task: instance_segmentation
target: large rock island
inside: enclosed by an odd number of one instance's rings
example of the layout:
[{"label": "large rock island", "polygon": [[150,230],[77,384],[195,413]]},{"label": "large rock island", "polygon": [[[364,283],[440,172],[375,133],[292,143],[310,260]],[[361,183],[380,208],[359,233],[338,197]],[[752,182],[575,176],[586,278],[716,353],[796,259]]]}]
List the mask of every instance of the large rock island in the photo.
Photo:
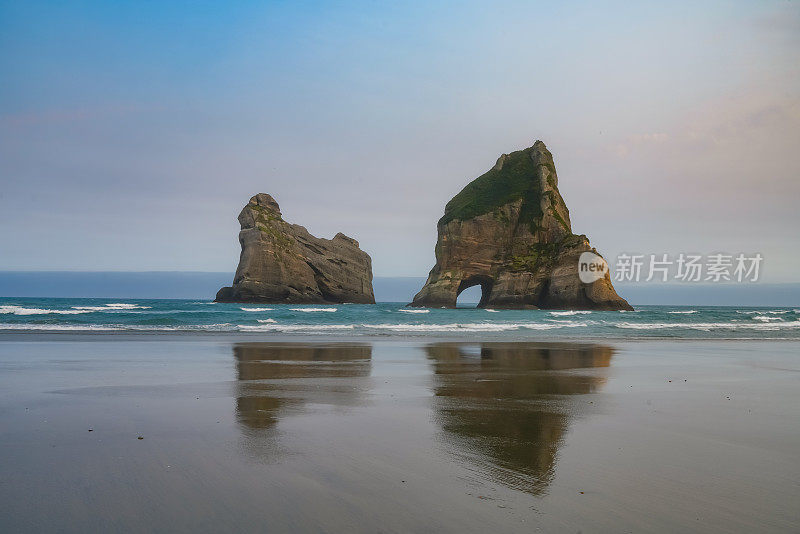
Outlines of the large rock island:
[{"label": "large rock island", "polygon": [[494,308],[531,308],[599,310],[632,310],[631,306],[614,291],[608,272],[592,283],[582,283],[578,271],[578,261],[583,251],[598,254],[590,245],[586,235],[573,235],[568,210],[558,190],[558,180],[552,155],[543,142],[537,141],[532,147],[500,156],[493,168],[470,183],[446,205],[444,216],[438,222],[438,239],[435,250],[436,262],[423,288],[414,298],[411,307],[455,307],[458,294],[466,288],[478,285],[483,289],[479,307]]},{"label": "large rock island", "polygon": [[232,287],[223,287],[216,295],[216,302],[303,303],[361,303],[370,304],[375,302],[372,285],[371,257],[360,249],[357,241],[339,232],[332,240],[314,237],[302,226],[287,223],[283,219],[277,202],[268,194],[261,193],[252,197],[239,215],[241,254]]}]

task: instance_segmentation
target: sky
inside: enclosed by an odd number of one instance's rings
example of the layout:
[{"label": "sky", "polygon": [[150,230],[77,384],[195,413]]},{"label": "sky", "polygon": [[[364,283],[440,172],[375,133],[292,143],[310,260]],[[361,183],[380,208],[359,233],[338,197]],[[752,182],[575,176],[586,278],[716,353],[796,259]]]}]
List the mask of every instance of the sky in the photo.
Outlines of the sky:
[{"label": "sky", "polygon": [[500,155],[543,140],[554,155],[561,193],[569,207],[574,231],[585,235],[611,261],[620,253],[762,253],[763,282],[800,282],[800,209],[800,1],[612,3],[571,2],[155,2],[45,2],[0,2],[0,270],[234,271],[238,261],[237,214],[252,194],[268,192],[278,200],[285,219],[328,239],[340,231],[358,240],[372,257],[375,276],[424,276],[433,265],[437,223],[447,201],[471,180],[488,170]]}]

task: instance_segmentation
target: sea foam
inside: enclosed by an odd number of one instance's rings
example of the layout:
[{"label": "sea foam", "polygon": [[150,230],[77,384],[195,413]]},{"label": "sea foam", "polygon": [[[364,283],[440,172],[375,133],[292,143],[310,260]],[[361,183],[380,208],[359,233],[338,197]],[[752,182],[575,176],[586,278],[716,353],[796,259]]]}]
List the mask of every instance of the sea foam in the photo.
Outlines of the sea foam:
[{"label": "sea foam", "polygon": [[30,308],[14,305],[0,305],[0,314],[27,315],[43,315],[50,314],[73,315],[90,313],[94,310],[82,309],[59,310],[38,308]]}]

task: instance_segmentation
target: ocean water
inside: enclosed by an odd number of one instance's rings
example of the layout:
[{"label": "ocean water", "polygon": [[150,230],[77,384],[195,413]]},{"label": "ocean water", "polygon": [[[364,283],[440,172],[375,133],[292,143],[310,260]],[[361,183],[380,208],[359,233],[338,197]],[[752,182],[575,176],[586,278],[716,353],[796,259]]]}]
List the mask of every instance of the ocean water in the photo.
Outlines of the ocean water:
[{"label": "ocean water", "polygon": [[404,303],[381,303],[374,305],[303,305],[225,304],[200,300],[85,299],[46,298],[0,298],[0,332],[147,332],[226,333],[239,332],[286,336],[290,334],[350,337],[476,337],[502,340],[680,338],[693,339],[800,339],[800,307],[714,307],[642,306],[631,312],[603,311],[500,310],[469,308],[447,309],[429,309],[407,308]]}]

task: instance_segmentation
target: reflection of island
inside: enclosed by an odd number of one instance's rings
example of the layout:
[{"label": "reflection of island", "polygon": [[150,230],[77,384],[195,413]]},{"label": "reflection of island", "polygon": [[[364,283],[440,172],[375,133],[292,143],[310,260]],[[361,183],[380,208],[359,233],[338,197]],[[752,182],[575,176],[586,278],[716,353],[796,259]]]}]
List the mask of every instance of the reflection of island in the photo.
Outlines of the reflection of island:
[{"label": "reflection of island", "polygon": [[269,429],[276,424],[280,415],[287,410],[299,409],[308,404],[347,406],[359,404],[366,386],[365,379],[370,375],[372,350],[370,345],[320,344],[240,343],[234,345],[233,350],[237,373],[237,389],[236,416],[243,430]]},{"label": "reflection of island", "polygon": [[614,351],[612,347],[584,344],[502,343],[474,346],[444,343],[427,346],[427,354],[433,365],[436,421],[445,432],[445,437],[454,454],[470,468],[479,470],[502,484],[534,494],[542,494],[553,477],[557,452],[571,418],[579,416],[587,404],[574,402],[567,396],[595,392],[606,381],[603,373],[585,368],[608,368]]}]

